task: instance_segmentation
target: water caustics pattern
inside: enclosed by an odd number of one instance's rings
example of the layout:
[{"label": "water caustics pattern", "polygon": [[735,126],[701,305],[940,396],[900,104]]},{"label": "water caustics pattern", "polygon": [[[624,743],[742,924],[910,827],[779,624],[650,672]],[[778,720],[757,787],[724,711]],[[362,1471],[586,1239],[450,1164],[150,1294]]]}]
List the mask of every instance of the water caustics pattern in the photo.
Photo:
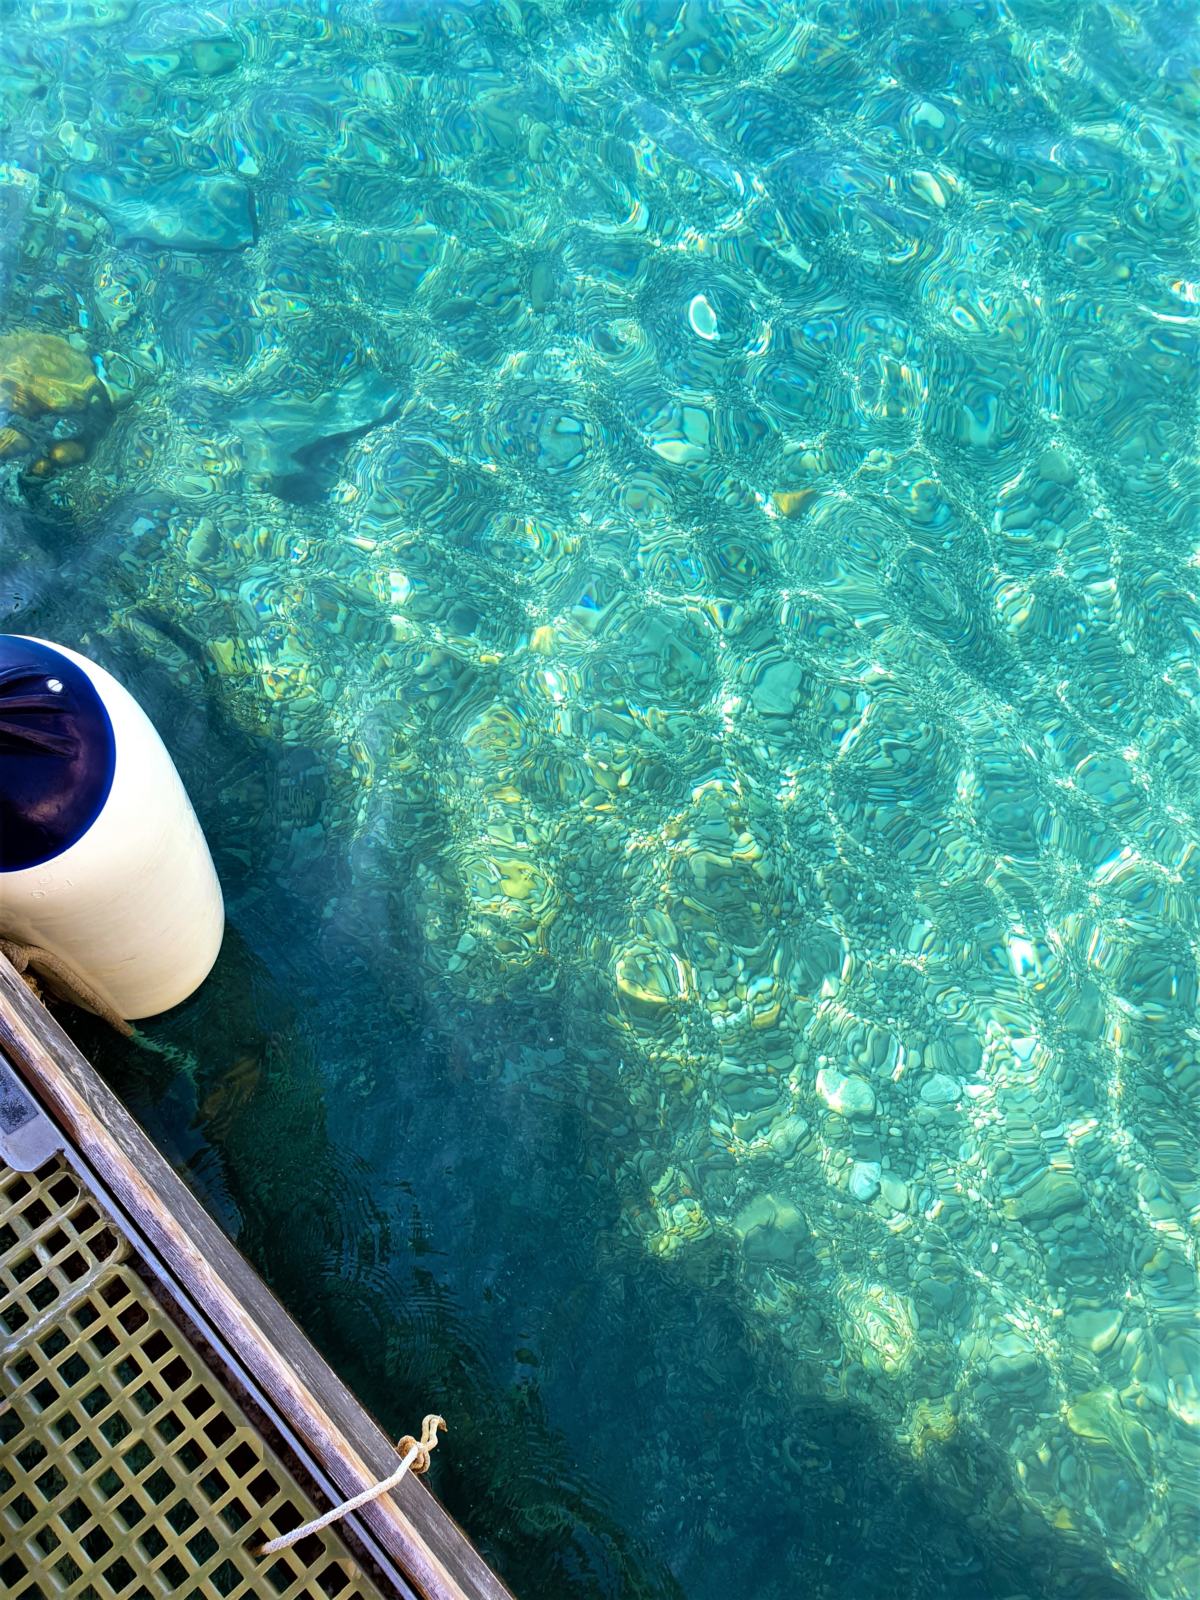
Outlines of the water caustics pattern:
[{"label": "water caustics pattern", "polygon": [[128,0],[12,0],[4,21],[5,331],[64,335],[93,360],[112,407],[82,464],[61,450],[36,480],[7,465],[10,518],[34,518],[5,579],[37,618],[38,562],[70,528],[74,610],[96,651],[146,655],[245,734],[323,769],[322,812],[298,821],[287,871],[331,886],[318,917],[362,932],[363,958],[386,983],[391,938],[435,1005],[542,1045],[510,1053],[505,1095],[574,1097],[621,1205],[619,1271],[672,1276],[741,1329],[742,1350],[794,1398],[867,1417],[899,1465],[1014,1553],[1047,1536],[1060,1562],[1053,1593],[1183,1600],[1196,1586],[1200,1353],[1194,1242],[1200,1195],[1200,536],[1197,451],[1200,36],[1191,4],[1046,0],[612,3],[138,4]]}]

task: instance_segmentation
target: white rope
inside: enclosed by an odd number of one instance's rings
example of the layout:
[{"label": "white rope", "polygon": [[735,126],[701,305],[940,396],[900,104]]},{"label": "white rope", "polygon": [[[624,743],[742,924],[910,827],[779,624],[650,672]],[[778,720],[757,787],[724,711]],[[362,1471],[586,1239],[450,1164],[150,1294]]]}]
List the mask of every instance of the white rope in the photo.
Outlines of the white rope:
[{"label": "white rope", "polygon": [[421,1474],[428,1468],[430,1452],[437,1446],[437,1432],[445,1430],[446,1424],[440,1416],[428,1415],[423,1420],[421,1437],[419,1441],[406,1436],[398,1442],[397,1449],[408,1448],[396,1471],[389,1477],[368,1488],[317,1518],[287,1533],[262,1544],[255,1552],[257,1556],[264,1557],[293,1546],[301,1540],[321,1530],[397,1486],[411,1468]]}]

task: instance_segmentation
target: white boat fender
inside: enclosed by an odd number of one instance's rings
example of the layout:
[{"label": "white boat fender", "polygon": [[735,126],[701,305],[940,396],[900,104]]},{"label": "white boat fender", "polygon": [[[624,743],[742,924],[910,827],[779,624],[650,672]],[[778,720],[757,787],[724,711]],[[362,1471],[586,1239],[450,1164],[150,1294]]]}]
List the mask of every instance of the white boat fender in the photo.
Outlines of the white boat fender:
[{"label": "white boat fender", "polygon": [[74,974],[78,996],[97,998],[121,1019],[139,1019],[159,1014],[186,999],[204,980],[216,959],[224,932],[224,901],[206,841],[175,766],[152,724],[129,692],[106,670],[70,649],[36,638],[0,633],[0,938],[61,993]]}]

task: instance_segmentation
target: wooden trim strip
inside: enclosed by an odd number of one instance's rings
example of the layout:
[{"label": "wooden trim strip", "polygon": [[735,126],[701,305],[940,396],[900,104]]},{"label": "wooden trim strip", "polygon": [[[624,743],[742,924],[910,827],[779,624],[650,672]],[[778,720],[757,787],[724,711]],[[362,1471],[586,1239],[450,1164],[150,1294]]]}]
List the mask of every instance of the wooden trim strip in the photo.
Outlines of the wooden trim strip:
[{"label": "wooden trim strip", "polygon": [[[0,1046],[143,1236],[166,1270],[165,1289],[178,1286],[203,1312],[236,1359],[257,1382],[284,1422],[348,1498],[394,1472],[395,1448],[186,1186],[47,1010],[36,1001],[9,962],[0,955]],[[410,1473],[396,1489],[359,1513],[381,1545],[426,1600],[512,1600],[511,1595],[432,1494]]]}]

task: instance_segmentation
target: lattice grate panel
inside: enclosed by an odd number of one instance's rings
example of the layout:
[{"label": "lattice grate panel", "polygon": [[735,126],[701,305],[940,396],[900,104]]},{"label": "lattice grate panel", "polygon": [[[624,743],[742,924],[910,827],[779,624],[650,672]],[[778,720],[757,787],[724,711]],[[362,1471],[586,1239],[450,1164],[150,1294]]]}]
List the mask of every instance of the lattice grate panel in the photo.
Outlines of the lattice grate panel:
[{"label": "lattice grate panel", "polygon": [[60,1163],[52,1164],[43,1177],[16,1172],[0,1163],[0,1352],[7,1352],[45,1318],[54,1314],[52,1308],[128,1252],[74,1174]]},{"label": "lattice grate panel", "polygon": [[380,1600],[378,1591],[331,1529],[264,1563],[248,1547],[311,1519],[317,1509],[184,1334],[164,1312],[127,1259],[127,1245],[106,1225],[93,1200],[69,1169],[57,1160],[32,1176],[0,1166],[0,1196],[6,1209],[0,1229],[0,1333],[8,1340],[0,1363],[8,1404],[0,1413],[0,1593],[17,1600],[116,1600],[274,1600]]}]

